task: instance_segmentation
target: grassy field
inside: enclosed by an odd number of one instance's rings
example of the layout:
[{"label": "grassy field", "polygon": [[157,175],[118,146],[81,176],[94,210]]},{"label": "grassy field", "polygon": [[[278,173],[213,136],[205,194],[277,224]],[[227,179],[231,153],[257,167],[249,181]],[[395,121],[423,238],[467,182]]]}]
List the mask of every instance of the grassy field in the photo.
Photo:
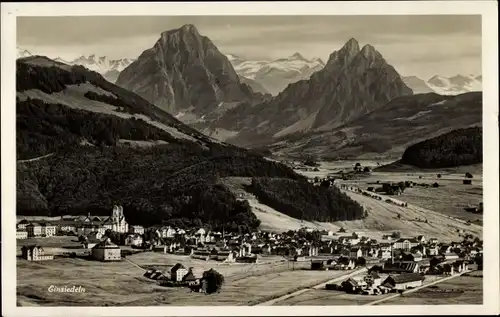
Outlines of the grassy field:
[{"label": "grassy field", "polygon": [[375,296],[367,295],[348,294],[344,292],[321,289],[319,290],[312,290],[304,293],[292,298],[287,299],[281,302],[277,303],[277,305],[284,306],[292,306],[299,305],[312,306],[319,305],[317,306],[328,305],[363,305],[382,298],[392,295],[391,293],[387,294]]},{"label": "grassy field", "polygon": [[413,293],[389,300],[383,303],[385,305],[477,305],[481,305],[483,302],[483,277],[477,276],[477,272],[474,276],[459,276],[426,288],[420,290]]},{"label": "grassy field", "polygon": [[[35,305],[48,306],[94,306],[195,305],[245,305],[259,303],[288,293],[302,287],[312,286],[347,273],[344,271],[316,271],[306,270],[310,263],[295,263],[293,271],[291,263],[283,262],[277,257],[264,259],[258,264],[224,264],[211,261],[207,262],[191,259],[186,256],[167,255],[160,253],[146,252],[133,255],[120,262],[104,263],[75,258],[57,258],[51,261],[36,263],[18,259],[17,270],[17,302],[19,306]],[[225,276],[225,283],[220,294],[210,295],[192,293],[188,288],[170,288],[157,286],[154,281],[142,277],[145,268],[153,267],[167,271],[178,262],[194,268],[195,274],[200,274],[205,270],[213,268]],[[85,288],[85,293],[52,293],[47,290],[51,285],[60,286],[81,286]]]}]

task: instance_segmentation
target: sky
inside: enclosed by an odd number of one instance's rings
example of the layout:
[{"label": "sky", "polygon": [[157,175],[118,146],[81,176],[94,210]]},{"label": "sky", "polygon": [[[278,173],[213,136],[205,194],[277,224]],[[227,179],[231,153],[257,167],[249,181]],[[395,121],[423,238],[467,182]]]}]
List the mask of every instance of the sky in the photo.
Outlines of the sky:
[{"label": "sky", "polygon": [[114,59],[121,58],[136,58],[145,50],[152,47],[162,32],[189,24],[195,25],[201,34],[209,37],[221,52],[234,54],[250,60],[271,60],[286,57],[298,52],[307,58],[320,57],[326,62],[332,52],[341,48],[344,43],[354,36],[361,45],[372,44],[402,76],[414,75],[426,80],[437,74],[444,76],[481,74],[481,15],[442,15],[424,16],[395,15],[345,16],[125,16],[17,17],[17,46],[32,53],[70,60],[82,55],[94,54]]}]

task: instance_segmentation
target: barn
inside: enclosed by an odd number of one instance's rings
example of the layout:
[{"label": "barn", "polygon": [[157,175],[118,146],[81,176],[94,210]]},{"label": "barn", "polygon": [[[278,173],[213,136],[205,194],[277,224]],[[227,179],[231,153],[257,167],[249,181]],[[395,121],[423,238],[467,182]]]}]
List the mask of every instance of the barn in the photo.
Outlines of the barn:
[{"label": "barn", "polygon": [[386,287],[398,290],[403,290],[418,287],[423,285],[424,276],[418,273],[404,273],[397,275],[391,275],[385,279],[382,285]]}]

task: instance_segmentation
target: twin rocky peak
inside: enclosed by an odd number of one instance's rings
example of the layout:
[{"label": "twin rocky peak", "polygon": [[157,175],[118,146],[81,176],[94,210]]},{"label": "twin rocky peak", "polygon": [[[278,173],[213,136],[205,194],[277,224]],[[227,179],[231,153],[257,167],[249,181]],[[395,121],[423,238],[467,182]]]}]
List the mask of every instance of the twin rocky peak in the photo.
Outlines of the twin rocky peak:
[{"label": "twin rocky peak", "polygon": [[[289,85],[275,97],[254,92],[249,86],[241,81],[227,57],[221,53],[209,38],[201,35],[194,25],[185,25],[180,28],[164,32],[154,46],[141,54],[139,58],[121,72],[116,83],[125,88],[137,93],[152,103],[174,115],[181,113],[191,113],[200,130],[224,129],[238,132],[233,143],[245,146],[253,142],[247,136],[252,135],[275,137],[298,132],[333,129],[348,121],[381,107],[393,99],[401,96],[413,94],[412,90],[406,86],[397,71],[387,63],[380,53],[372,45],[365,45],[360,49],[359,43],[352,38],[339,50],[332,53],[324,67],[311,75],[309,79],[299,81]],[[198,120],[218,111],[218,116],[211,116],[211,120]],[[219,110],[221,105],[229,105],[230,110],[223,112]]]}]

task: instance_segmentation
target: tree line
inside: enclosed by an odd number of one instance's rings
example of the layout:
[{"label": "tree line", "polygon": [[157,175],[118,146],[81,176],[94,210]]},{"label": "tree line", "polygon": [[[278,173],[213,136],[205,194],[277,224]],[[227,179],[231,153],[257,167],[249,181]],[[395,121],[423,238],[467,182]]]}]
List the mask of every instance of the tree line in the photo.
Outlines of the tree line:
[{"label": "tree line", "polygon": [[473,128],[458,129],[431,139],[426,140],[415,144],[407,148],[402,156],[401,162],[423,168],[443,168],[482,163],[482,127],[471,127]]},{"label": "tree line", "polygon": [[297,219],[316,221],[323,221],[327,222],[362,219],[364,215],[363,208],[336,187],[328,188],[317,186],[307,182],[284,178],[276,178],[260,177],[258,178],[253,178],[249,190],[257,196],[259,200],[277,210]]}]

